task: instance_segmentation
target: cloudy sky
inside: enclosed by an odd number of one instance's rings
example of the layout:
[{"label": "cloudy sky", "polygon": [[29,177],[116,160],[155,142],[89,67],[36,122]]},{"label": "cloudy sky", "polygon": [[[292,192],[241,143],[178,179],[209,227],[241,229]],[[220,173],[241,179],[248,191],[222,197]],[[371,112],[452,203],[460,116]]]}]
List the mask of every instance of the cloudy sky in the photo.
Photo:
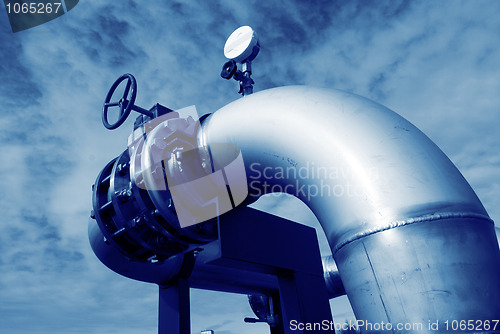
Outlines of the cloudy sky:
[{"label": "cloudy sky", "polygon": [[[381,103],[401,114],[424,132],[449,156],[473,187],[498,227],[500,220],[500,132],[500,1],[326,1],[219,1],[124,1],[84,0],[65,15],[41,26],[13,34],[4,7],[0,8],[0,214],[0,332],[12,334],[122,333],[127,334],[156,333],[157,286],[126,279],[105,268],[92,253],[87,239],[87,223],[91,205],[91,185],[105,164],[125,149],[133,121],[133,116],[117,131],[108,131],[101,124],[101,105],[112,82],[123,73],[132,72],[138,81],[137,105],[148,108],[157,102],[174,109],[195,105],[201,113],[209,113],[238,98],[236,83],[219,78],[220,69],[225,60],[222,50],[225,40],[233,30],[242,25],[250,25],[258,32],[262,49],[253,66],[256,90],[292,84],[332,87],[356,93]],[[265,324],[243,324],[242,317],[252,315],[245,296],[192,290],[192,333],[209,327],[219,333],[268,333]],[[260,200],[256,206],[317,227],[314,216],[293,198]],[[351,316],[344,298],[333,303],[337,321]]]}]

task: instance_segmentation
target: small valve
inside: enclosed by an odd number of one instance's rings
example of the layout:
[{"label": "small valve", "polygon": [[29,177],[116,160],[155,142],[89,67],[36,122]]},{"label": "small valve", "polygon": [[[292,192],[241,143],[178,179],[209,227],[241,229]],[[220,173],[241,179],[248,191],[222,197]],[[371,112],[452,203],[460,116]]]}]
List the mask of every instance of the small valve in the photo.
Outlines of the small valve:
[{"label": "small valve", "polygon": [[244,318],[244,322],[247,323],[266,323],[271,327],[276,327],[278,324],[278,320],[277,316],[268,316],[264,319],[254,318],[246,317]]},{"label": "small valve", "polygon": [[[113,130],[121,126],[125,121],[133,110],[147,116],[151,119],[157,116],[151,111],[135,105],[135,101],[137,92],[137,85],[135,77],[131,73],[126,73],[118,78],[113,84],[107,94],[103,105],[102,118],[103,125],[109,130]],[[123,93],[118,101],[110,102],[118,86],[125,80],[127,80],[126,86]],[[114,123],[109,123],[108,118],[108,110],[113,107],[118,107],[119,111],[119,115],[118,120]]]},{"label": "small valve", "polygon": [[274,312],[273,299],[271,296],[253,295],[248,295],[249,303],[257,318],[245,317],[243,322],[250,323],[267,323],[270,327],[274,327],[278,326],[279,322],[279,316]]},{"label": "small valve", "polygon": [[[243,95],[248,95],[253,93],[253,86],[254,82],[251,77],[252,72],[251,67],[251,63],[255,58],[259,52],[260,46],[256,33],[248,26],[242,26],[233,32],[228,38],[224,47],[224,55],[230,60],[224,64],[221,73],[221,77],[228,80],[232,78],[239,82],[240,89],[239,93]],[[242,70],[237,70],[237,63],[242,64]]]},{"label": "small valve", "polygon": [[224,64],[221,73],[221,77],[228,80],[232,78],[236,72],[237,70],[237,66],[235,61],[234,60],[230,60]]}]

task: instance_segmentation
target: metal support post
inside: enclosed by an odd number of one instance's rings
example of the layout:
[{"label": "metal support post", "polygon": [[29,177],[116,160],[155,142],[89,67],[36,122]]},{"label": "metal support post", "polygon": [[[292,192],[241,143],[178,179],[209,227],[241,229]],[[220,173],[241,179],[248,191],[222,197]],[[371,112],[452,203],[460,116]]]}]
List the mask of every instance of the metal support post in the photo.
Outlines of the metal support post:
[{"label": "metal support post", "polygon": [[179,278],[176,283],[167,287],[161,286],[159,288],[159,306],[158,329],[159,334],[190,334],[190,304],[189,285],[186,279],[182,278]]}]

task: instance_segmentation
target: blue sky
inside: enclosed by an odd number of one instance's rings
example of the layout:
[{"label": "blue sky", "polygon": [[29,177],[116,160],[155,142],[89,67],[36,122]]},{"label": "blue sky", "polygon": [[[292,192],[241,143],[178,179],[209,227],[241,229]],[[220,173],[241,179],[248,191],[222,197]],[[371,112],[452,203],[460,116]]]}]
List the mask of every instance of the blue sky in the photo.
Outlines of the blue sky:
[{"label": "blue sky", "polygon": [[[87,222],[91,206],[91,185],[104,165],[126,148],[126,140],[133,123],[132,117],[118,131],[108,131],[101,124],[101,105],[112,82],[124,72],[133,73],[138,81],[137,105],[148,108],[157,102],[174,109],[195,105],[200,113],[209,113],[238,98],[236,83],[220,79],[224,42],[232,31],[242,25],[251,25],[259,35],[262,49],[253,66],[256,91],[283,85],[302,84],[346,90],[370,98],[396,111],[423,131],[449,156],[473,187],[492,218],[500,227],[500,132],[497,127],[500,119],[500,1],[272,1],[109,1],[85,0],[65,15],[46,24],[15,34],[11,32],[4,6],[0,10],[0,157],[0,332],[12,334],[37,333],[112,333],[135,334],[156,332],[157,286],[123,278],[104,267],[91,252],[87,236]],[[242,317],[252,315],[245,296],[192,290],[192,333],[209,327],[219,333],[268,333],[265,324],[243,324]],[[259,201],[258,208],[315,226],[318,222],[305,206],[288,197],[279,199],[268,197]],[[336,321],[351,317],[345,298],[333,303]]]}]

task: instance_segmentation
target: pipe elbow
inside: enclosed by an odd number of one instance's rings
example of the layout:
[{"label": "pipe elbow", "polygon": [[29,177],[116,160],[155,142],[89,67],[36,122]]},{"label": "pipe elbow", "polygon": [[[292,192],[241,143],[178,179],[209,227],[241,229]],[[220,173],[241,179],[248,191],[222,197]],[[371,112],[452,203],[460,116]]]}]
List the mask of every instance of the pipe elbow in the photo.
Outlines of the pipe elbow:
[{"label": "pipe elbow", "polygon": [[500,288],[497,279],[500,269],[500,252],[493,225],[480,201],[463,176],[441,150],[426,136],[412,124],[386,107],[356,95],[340,91],[297,86],[262,91],[229,104],[213,114],[203,123],[199,141],[208,145],[212,143],[232,143],[240,148],[244,162],[250,198],[255,199],[269,192],[285,192],[297,197],[307,204],[318,219],[325,233],[337,265],[342,282],[356,317],[370,322],[415,323],[445,322],[460,319],[490,320],[499,318],[497,301],[500,297]]},{"label": "pipe elbow", "polygon": [[203,124],[199,134],[201,143],[230,143],[239,147],[243,155],[250,198],[254,199],[270,192],[286,192],[299,198],[307,204],[319,219],[334,253],[346,244],[360,236],[415,222],[433,220],[439,217],[472,217],[489,222],[489,217],[476,195],[462,175],[442,151],[426,136],[407,120],[382,105],[350,93],[302,86],[289,86],[262,91],[231,103],[210,116]]}]

